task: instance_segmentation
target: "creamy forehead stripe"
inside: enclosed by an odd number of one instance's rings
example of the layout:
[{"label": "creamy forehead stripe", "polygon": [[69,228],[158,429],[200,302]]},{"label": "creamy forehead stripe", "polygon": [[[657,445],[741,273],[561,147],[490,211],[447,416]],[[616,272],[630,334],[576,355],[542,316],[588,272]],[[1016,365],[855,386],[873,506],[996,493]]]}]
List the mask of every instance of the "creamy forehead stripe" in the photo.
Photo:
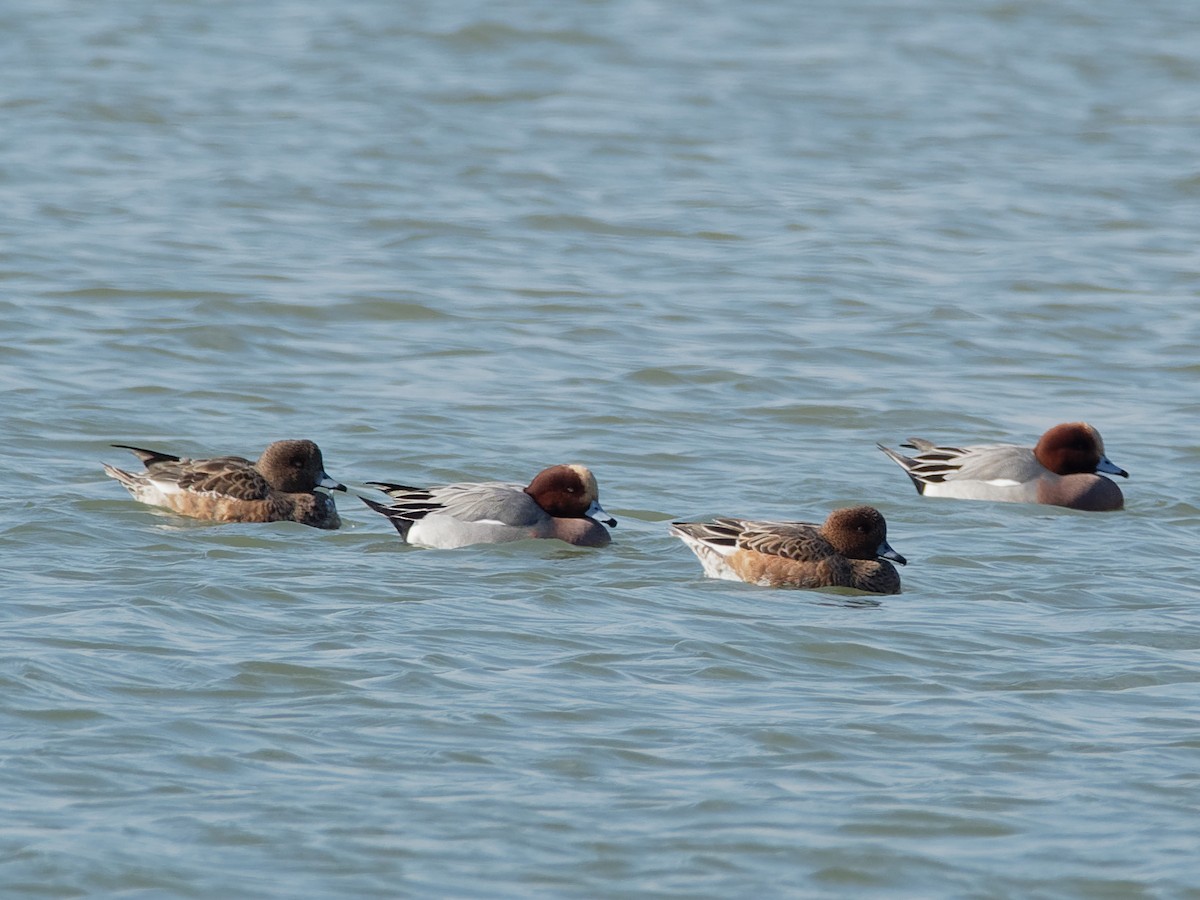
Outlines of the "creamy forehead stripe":
[{"label": "creamy forehead stripe", "polygon": [[588,494],[594,497],[598,497],[598,485],[594,476],[587,467],[579,464],[572,464],[567,467],[575,472],[580,477],[584,484],[585,490]]}]

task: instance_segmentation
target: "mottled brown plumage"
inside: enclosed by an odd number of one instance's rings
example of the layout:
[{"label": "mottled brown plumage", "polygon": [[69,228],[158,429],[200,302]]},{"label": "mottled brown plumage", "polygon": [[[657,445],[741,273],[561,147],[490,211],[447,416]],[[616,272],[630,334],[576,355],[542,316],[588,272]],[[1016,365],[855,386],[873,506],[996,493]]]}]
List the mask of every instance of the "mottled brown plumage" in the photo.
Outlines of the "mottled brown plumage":
[{"label": "mottled brown plumage", "polygon": [[332,529],[341,525],[332,496],[316,488],[346,490],[324,472],[321,451],[314,442],[306,440],[277,441],[268,446],[256,462],[237,456],[190,459],[125,445],[113,445],[133,452],[145,466],[147,471],[134,474],[104,463],[106,473],[121,482],[138,501],[167,508],[182,515],[222,522],[256,522],[293,521],[319,528]]},{"label": "mottled brown plumage", "polygon": [[905,560],[887,544],[885,519],[871,506],[834,510],[822,525],[797,522],[754,521],[725,517],[708,522],[673,522],[670,533],[681,538],[698,557],[707,576],[768,586],[809,588],[842,587],[875,593],[892,594],[900,592],[900,577],[888,559],[904,564]]}]

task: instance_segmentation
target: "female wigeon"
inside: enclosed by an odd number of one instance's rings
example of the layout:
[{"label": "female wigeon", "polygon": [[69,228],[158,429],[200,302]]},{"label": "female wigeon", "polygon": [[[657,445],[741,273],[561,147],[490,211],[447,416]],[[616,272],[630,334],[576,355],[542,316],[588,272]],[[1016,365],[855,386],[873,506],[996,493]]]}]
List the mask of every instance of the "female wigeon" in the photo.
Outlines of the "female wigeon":
[{"label": "female wigeon", "polygon": [[918,493],[927,496],[1046,504],[1091,511],[1117,510],[1123,508],[1123,496],[1119,487],[1111,480],[1095,473],[1103,472],[1128,478],[1128,473],[1111,462],[1105,455],[1103,442],[1097,430],[1089,424],[1078,422],[1057,425],[1045,432],[1033,448],[1005,444],[958,447],[938,446],[927,440],[912,438],[901,446],[919,450],[915,456],[907,457],[881,444],[879,448],[902,467],[912,480]]},{"label": "female wigeon", "polygon": [[708,522],[674,522],[669,532],[678,537],[698,556],[706,576],[772,587],[822,588],[840,587],[881,594],[900,593],[900,575],[887,559],[906,565],[906,560],[887,543],[885,517],[871,506],[833,510],[822,525],[794,522],[751,521],[724,517]]},{"label": "female wigeon", "polygon": [[501,482],[461,483],[422,488],[379,482],[366,482],[388,494],[394,502],[385,505],[360,496],[365,504],[388,518],[405,541],[418,546],[448,549],[483,543],[498,543],[534,538],[551,538],[582,546],[603,546],[612,540],[604,525],[614,526],[618,523],[600,507],[598,485],[592,473],[583,465],[556,465],[539,472],[528,485]]},{"label": "female wigeon", "polygon": [[324,471],[321,450],[310,440],[287,440],[270,443],[256,462],[235,455],[195,460],[125,445],[112,445],[133,452],[147,468],[145,472],[131,473],[103,463],[105,472],[126,487],[134,498],[143,503],[166,507],[182,515],[221,522],[258,522],[293,521],[318,528],[337,529],[341,523],[332,496],[315,488],[346,491],[344,486],[332,480]]}]

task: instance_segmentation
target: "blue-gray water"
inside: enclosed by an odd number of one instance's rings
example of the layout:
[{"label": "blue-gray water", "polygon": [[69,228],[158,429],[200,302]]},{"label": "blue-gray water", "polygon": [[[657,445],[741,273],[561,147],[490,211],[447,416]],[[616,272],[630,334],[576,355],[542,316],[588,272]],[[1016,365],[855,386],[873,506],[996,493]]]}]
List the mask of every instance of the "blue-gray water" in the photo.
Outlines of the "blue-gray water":
[{"label": "blue-gray water", "polygon": [[[4,446],[0,493],[0,895],[43,897],[1200,897],[1200,541],[1200,400],[1200,9],[1192,0],[593,2],[37,2],[0,5],[0,429]],[[299,435],[319,441],[330,473],[344,481],[522,480],[549,462],[589,463],[619,524],[612,547],[589,552],[547,542],[446,552],[405,549],[385,520],[346,497],[338,533],[285,525],[212,527],[138,506],[99,467],[132,460],[113,441],[194,454],[255,453],[269,440]],[[858,501],[878,504],[908,565],[902,595],[873,601],[708,581],[665,522],[716,514],[811,519]],[[874,442],[1033,440],[1047,425],[1076,418],[1098,426],[1113,460],[1130,471],[1125,512],[1097,514],[919,498]]]}]

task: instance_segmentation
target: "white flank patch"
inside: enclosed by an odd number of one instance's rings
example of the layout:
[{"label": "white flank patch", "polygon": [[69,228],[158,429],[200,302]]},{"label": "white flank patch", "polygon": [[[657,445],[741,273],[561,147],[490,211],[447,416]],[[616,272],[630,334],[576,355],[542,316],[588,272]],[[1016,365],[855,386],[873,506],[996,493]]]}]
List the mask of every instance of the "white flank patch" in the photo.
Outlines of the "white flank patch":
[{"label": "white flank patch", "polygon": [[181,493],[178,485],[172,482],[138,481],[131,492],[138,501],[152,505],[169,506],[168,496],[174,494]]},{"label": "white flank patch", "polygon": [[695,554],[701,565],[705,575],[712,578],[726,580],[739,581],[743,580],[729,567],[724,558],[735,551],[737,547],[715,545],[709,544],[690,535],[678,531],[672,530],[673,535],[680,538],[685,544]]}]

